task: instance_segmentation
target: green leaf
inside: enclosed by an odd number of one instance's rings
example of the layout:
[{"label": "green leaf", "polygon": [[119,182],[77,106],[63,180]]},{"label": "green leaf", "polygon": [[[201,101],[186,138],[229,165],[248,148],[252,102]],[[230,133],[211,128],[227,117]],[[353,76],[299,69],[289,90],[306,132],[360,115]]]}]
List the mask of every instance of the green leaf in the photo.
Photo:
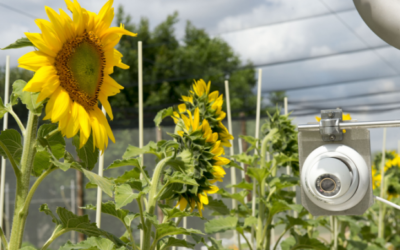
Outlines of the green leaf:
[{"label": "green leaf", "polygon": [[222,240],[217,240],[211,237],[208,237],[208,238],[212,244],[212,246],[210,247],[207,246],[209,250],[230,250],[225,248],[222,245]]},{"label": "green leaf", "polygon": [[122,175],[115,178],[115,183],[118,184],[122,184],[133,179],[140,179],[140,175],[141,171],[139,169],[135,168],[132,169],[128,171],[125,171]]},{"label": "green leaf", "polygon": [[57,167],[64,171],[64,172],[70,169],[72,165],[72,163],[64,161],[65,162],[61,162],[55,159],[50,159],[50,162],[56,166]]},{"label": "green leaf", "polygon": [[256,154],[250,156],[245,153],[241,153],[243,154],[234,155],[230,157],[232,158],[239,162],[249,165],[253,165],[259,158],[260,157]]},{"label": "green leaf", "polygon": [[4,117],[4,113],[5,115],[8,111],[6,107],[5,107],[1,98],[0,96],[0,119]]},{"label": "green leaf", "polygon": [[140,193],[135,193],[133,192],[131,187],[127,184],[123,184],[115,187],[115,195],[116,209],[120,209],[120,208],[125,206],[130,203],[135,199],[137,199],[140,195]]},{"label": "green leaf", "polygon": [[25,246],[19,249],[20,250],[36,250],[38,249],[32,246]]},{"label": "green leaf", "polygon": [[115,249],[114,246],[113,242],[105,238],[97,237],[91,237],[86,240],[75,244],[74,244],[69,241],[63,246],[58,249],[61,250],[76,250],[80,249],[85,250],[111,250]]},{"label": "green leaf", "polygon": [[220,215],[228,215],[230,214],[230,210],[229,209],[222,200],[216,200],[212,197],[210,195],[209,199],[209,203],[206,208],[212,210],[216,212]]},{"label": "green leaf", "polygon": [[141,148],[139,148],[135,146],[129,145],[127,149],[123,155],[123,159],[128,159],[133,158],[140,155],[145,154],[151,154],[156,155],[160,160],[161,155],[157,152],[157,143],[150,141],[149,143]]},{"label": "green leaf", "polygon": [[13,83],[13,93],[20,99],[22,103],[26,105],[27,109],[28,109],[36,115],[41,115],[43,106],[43,102],[37,102],[37,99],[39,95],[39,93],[35,93],[24,91],[23,90],[27,83],[22,80],[18,80]]},{"label": "green leaf", "polygon": [[283,200],[276,200],[271,203],[270,203],[266,206],[269,208],[270,212],[268,215],[272,218],[275,214],[288,210],[291,210],[291,207]]},{"label": "green leaf", "polygon": [[248,183],[247,181],[243,179],[241,182],[235,185],[230,185],[232,184],[225,186],[228,188],[233,187],[240,188],[248,190],[252,190],[253,189],[253,185],[252,183]]},{"label": "green leaf", "polygon": [[13,49],[21,48],[30,46],[35,47],[31,41],[28,38],[24,37],[19,39],[18,39],[13,43],[4,48],[2,48],[2,50]]},{"label": "green leaf", "polygon": [[173,109],[174,108],[170,107],[169,108],[161,110],[162,111],[159,111],[154,119],[155,124],[158,128],[164,118],[172,115],[173,113]]},{"label": "green leaf", "polygon": [[162,211],[167,220],[169,220],[173,218],[187,217],[194,216],[200,217],[201,216],[197,213],[181,211],[177,208],[176,207],[172,208],[167,205],[162,204],[158,204],[159,207]]},{"label": "green leaf", "polygon": [[[6,130],[1,132],[0,137],[0,142],[2,142],[9,152],[11,156],[17,164],[19,164],[21,159],[23,148],[21,141],[21,137],[20,133],[13,129],[8,129]],[[8,157],[5,151],[0,146],[0,155],[4,157],[4,158],[8,158]]]},{"label": "green leaf", "polygon": [[218,192],[221,196],[225,198],[229,198],[234,199],[242,203],[243,204],[245,204],[244,198],[247,196],[248,192],[247,190],[244,190],[240,192],[233,194],[230,193],[221,188],[220,188]]},{"label": "green leaf", "polygon": [[[140,215],[131,213],[127,210],[123,209],[116,209],[116,206],[114,202],[110,201],[101,204],[101,212],[115,217],[119,219],[125,225],[129,227],[133,219],[137,218]],[[96,211],[97,207],[93,205],[86,205],[83,209],[93,210]]]},{"label": "green leaf", "polygon": [[189,185],[196,186],[200,185],[196,182],[196,180],[181,172],[177,172],[177,171],[173,173],[173,175],[168,178],[169,185],[170,184],[175,183],[179,183]]},{"label": "green leaf", "polygon": [[299,177],[296,176],[282,175],[281,176],[272,178],[267,178],[267,181],[270,186],[273,187],[275,186],[278,190],[281,189],[298,185],[299,183]]},{"label": "green leaf", "polygon": [[318,240],[314,238],[310,238],[306,232],[303,236],[298,234],[293,230],[291,230],[291,235],[293,235],[289,237],[281,243],[281,246],[282,250],[303,249],[327,250],[329,250],[329,248],[323,244],[323,243]]},{"label": "green leaf", "polygon": [[212,233],[224,232],[228,230],[232,230],[236,228],[238,221],[238,217],[223,217],[225,218],[221,218],[213,219],[205,223],[205,232],[209,234]]},{"label": "green leaf", "polygon": [[47,204],[42,204],[39,209],[40,212],[44,212],[47,216],[48,215],[52,217],[53,224],[54,222],[56,225],[60,225],[61,223],[61,222],[53,213],[49,208]]},{"label": "green leaf", "polygon": [[177,227],[176,227],[174,222],[170,222],[172,223],[165,223],[157,225],[156,226],[156,235],[155,237],[157,241],[166,236],[178,235],[183,234],[187,235],[192,234],[198,234],[202,235],[203,234],[201,231],[193,229],[188,229]]},{"label": "green leaf", "polygon": [[45,124],[39,127],[37,138],[38,136],[38,140],[41,144],[44,147],[48,146],[55,157],[57,159],[64,157],[66,144],[64,138],[61,133],[62,132],[58,132],[54,134],[50,137],[46,139],[45,138],[49,133],[57,129],[59,125],[55,124]]},{"label": "green leaf", "polygon": [[169,237],[167,242],[162,246],[161,250],[165,250],[169,248],[170,247],[174,247],[172,246],[179,247],[183,247],[187,248],[194,249],[195,245],[195,244],[190,243],[185,240],[183,240],[177,239],[173,237]]},{"label": "green leaf", "polygon": [[46,151],[48,150],[40,150],[42,151],[37,151],[35,155],[33,165],[32,174],[37,177],[41,175],[42,173],[48,169],[49,169],[52,164],[50,161],[51,160],[51,156],[49,152]]},{"label": "green leaf", "polygon": [[260,184],[264,178],[265,179],[268,175],[269,171],[267,168],[262,168],[262,169],[254,167],[248,167],[247,170],[247,174],[252,177],[256,179]]},{"label": "green leaf", "polygon": [[71,231],[76,231],[84,234],[88,236],[94,236],[96,237],[101,236],[106,238],[118,247],[126,244],[115,236],[105,231],[98,228],[95,223],[91,223],[89,219],[88,215],[78,216],[69,211],[64,208],[58,207],[56,211],[59,217],[59,220],[61,223],[57,229],[59,233],[62,229],[65,233]]},{"label": "green leaf", "polygon": [[112,181],[98,175],[92,172],[82,168],[80,169],[89,180],[90,182],[95,184],[101,188],[103,192],[104,192],[111,197],[113,197],[114,184]]},{"label": "green leaf", "polygon": [[243,168],[235,162],[231,160],[227,165],[224,165],[225,167],[230,166],[228,167],[233,167],[242,171],[243,171]]},{"label": "green leaf", "polygon": [[256,225],[257,221],[257,218],[253,217],[254,216],[250,216],[246,218],[245,217],[244,223],[244,227],[246,227]]},{"label": "green leaf", "polygon": [[141,165],[138,159],[134,158],[129,158],[131,159],[116,160],[105,169],[111,169],[120,167],[131,166],[138,168],[141,168]]},{"label": "green leaf", "polygon": [[75,135],[77,136],[74,136],[72,142],[76,149],[76,151],[81,163],[85,169],[90,170],[88,171],[92,170],[97,162],[98,156],[99,156],[99,152],[98,148],[95,148],[93,142],[93,136],[91,135],[88,140],[86,144],[81,148],[79,148],[80,144],[80,140],[79,135]]}]

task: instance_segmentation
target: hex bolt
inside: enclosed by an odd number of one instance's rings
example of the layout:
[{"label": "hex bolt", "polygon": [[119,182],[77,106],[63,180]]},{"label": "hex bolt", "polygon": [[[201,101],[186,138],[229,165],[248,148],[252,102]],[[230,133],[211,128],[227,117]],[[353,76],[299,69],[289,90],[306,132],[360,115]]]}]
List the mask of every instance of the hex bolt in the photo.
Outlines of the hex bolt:
[{"label": "hex bolt", "polygon": [[336,137],[335,138],[335,134],[334,136],[333,134],[329,136],[329,139],[332,141],[334,141]]}]

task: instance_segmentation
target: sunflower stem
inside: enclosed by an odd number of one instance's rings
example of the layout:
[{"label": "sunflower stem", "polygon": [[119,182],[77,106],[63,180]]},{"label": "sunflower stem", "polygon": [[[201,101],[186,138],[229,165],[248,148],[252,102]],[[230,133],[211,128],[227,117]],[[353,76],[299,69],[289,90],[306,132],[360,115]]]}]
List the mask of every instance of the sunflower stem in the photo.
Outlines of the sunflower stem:
[{"label": "sunflower stem", "polygon": [[20,129],[22,134],[25,136],[26,131],[25,128],[17,114],[14,112],[12,108],[9,109],[9,114],[11,114],[17,123]]},{"label": "sunflower stem", "polygon": [[[150,191],[148,197],[148,205],[146,211],[149,215],[150,215],[154,214],[155,208],[155,206],[158,200],[157,193],[158,195],[157,189],[158,191],[158,185],[160,182],[163,170],[166,165],[170,159],[174,157],[175,156],[173,156],[165,158],[158,163],[154,171],[151,183]],[[144,227],[144,235],[142,245],[142,250],[146,250],[151,249],[151,237],[152,225],[150,220],[146,218],[146,222]]]},{"label": "sunflower stem", "polygon": [[30,182],[30,177],[33,165],[33,162],[36,151],[36,140],[39,116],[38,116],[31,112],[29,112],[28,120],[27,125],[26,132],[24,136],[24,143],[22,156],[21,161],[21,178],[17,179],[15,203],[11,236],[9,247],[9,250],[18,250],[20,247],[22,242],[22,238],[24,231],[25,224],[28,213],[24,208],[26,199],[28,195]]}]

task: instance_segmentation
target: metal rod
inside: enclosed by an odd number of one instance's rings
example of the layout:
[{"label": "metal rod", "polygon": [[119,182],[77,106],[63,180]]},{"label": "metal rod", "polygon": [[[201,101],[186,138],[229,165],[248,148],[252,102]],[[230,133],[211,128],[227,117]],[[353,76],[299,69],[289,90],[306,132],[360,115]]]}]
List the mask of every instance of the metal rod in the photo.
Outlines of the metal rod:
[{"label": "metal rod", "polygon": [[[142,43],[140,40],[138,43],[138,94],[139,122],[138,127],[139,125],[139,148],[143,148],[143,74],[142,53]],[[144,236],[143,230],[140,230],[140,244],[141,248],[143,246],[143,242]],[[143,164],[143,155],[140,155],[141,160],[141,164]],[[140,175],[140,179],[143,179],[142,175]]]},{"label": "metal rod", "polygon": [[[75,194],[75,180],[73,179],[72,178],[70,183],[71,199],[71,212],[74,214],[76,214],[76,208],[75,201],[76,203]],[[74,243],[76,242],[76,232],[72,230],[71,233],[71,242]]]},{"label": "metal rod", "polygon": [[[384,197],[386,192],[385,187],[384,181],[385,179],[385,164],[386,160],[385,156],[386,146],[386,136],[387,130],[385,127],[383,130],[382,156],[381,163],[380,175],[381,174],[380,194],[382,198]],[[378,231],[378,237],[384,239],[384,205],[385,204],[381,203],[379,208],[379,212]]]},{"label": "metal rod", "polygon": [[[394,120],[392,121],[378,121],[358,122],[340,122],[339,124],[339,128],[342,129],[349,129],[370,128],[379,128],[396,127],[400,127],[400,120]],[[302,125],[298,125],[298,131],[319,131],[321,125],[317,124],[304,124]]]},{"label": "metal rod", "polygon": [[[5,183],[6,167],[6,160],[3,156],[1,162],[1,167],[0,188],[0,226],[3,230],[4,229],[3,224],[4,204]],[[9,94],[9,84],[10,64],[10,56],[7,56],[6,59],[5,80],[4,104],[4,105],[8,104]],[[8,127],[8,113],[6,113],[3,118],[3,131],[7,129]]]}]

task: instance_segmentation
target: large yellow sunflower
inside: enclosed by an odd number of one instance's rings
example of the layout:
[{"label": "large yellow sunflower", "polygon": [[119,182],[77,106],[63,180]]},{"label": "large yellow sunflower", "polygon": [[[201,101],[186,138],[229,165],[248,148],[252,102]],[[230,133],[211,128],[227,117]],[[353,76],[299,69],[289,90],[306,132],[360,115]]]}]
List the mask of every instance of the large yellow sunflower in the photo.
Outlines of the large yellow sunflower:
[{"label": "large yellow sunflower", "polygon": [[88,11],[81,7],[77,1],[66,0],[67,7],[72,13],[72,19],[60,8],[60,15],[52,9],[46,6],[45,9],[50,21],[39,19],[35,21],[43,33],[24,33],[27,37],[36,47],[38,51],[29,52],[19,59],[19,67],[36,72],[23,91],[40,92],[38,102],[49,99],[46,108],[46,115],[44,119],[49,119],[54,123],[58,122],[59,131],[69,138],[75,135],[80,131],[80,146],[84,146],[92,132],[94,145],[102,151],[108,146],[108,137],[114,142],[116,141],[106,118],[98,107],[98,100],[103,105],[109,117],[114,119],[108,97],[120,92],[124,88],[109,76],[113,71],[114,66],[127,70],[129,66],[121,62],[122,54],[114,48],[123,35],[135,36],[137,35],[124,29],[124,26],[110,28],[114,15],[113,1],[109,0],[102,8],[98,14]]}]

